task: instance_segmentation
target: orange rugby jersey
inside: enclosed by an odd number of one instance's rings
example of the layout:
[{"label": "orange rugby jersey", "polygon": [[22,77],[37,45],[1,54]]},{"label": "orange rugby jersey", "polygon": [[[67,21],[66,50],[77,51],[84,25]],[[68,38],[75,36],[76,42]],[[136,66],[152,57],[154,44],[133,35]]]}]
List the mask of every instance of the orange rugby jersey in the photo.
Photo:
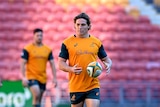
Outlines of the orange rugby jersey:
[{"label": "orange rugby jersey", "polygon": [[78,66],[82,67],[82,71],[80,75],[77,75],[73,73],[69,73],[69,86],[70,92],[84,92],[90,90],[94,88],[99,88],[100,86],[98,78],[91,78],[87,73],[87,72],[86,68],[89,63],[93,61],[96,61],[98,58],[99,57],[100,59],[106,57],[107,55],[100,40],[93,36],[91,36],[88,38],[77,38],[75,35],[70,37],[66,38],[62,44],[61,49],[61,53],[60,51],[59,57],[61,57],[65,59],[68,59],[69,65],[69,66],[73,66],[76,64],[78,64]]},{"label": "orange rugby jersey", "polygon": [[23,52],[21,57],[27,60],[26,68],[26,72],[25,73],[28,80],[33,79],[35,79],[41,82],[42,83],[46,83],[46,67],[47,61],[53,59],[53,57],[51,49],[45,45],[39,46],[41,47],[35,46],[35,45],[31,43],[31,44],[28,45],[24,47]]}]

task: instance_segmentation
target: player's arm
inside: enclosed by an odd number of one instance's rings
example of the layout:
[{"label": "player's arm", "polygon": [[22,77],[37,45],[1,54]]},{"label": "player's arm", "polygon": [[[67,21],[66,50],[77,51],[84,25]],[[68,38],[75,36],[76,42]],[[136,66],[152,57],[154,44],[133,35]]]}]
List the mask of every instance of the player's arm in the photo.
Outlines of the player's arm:
[{"label": "player's arm", "polygon": [[78,65],[77,64],[73,66],[69,66],[66,62],[69,57],[69,54],[67,49],[65,45],[66,44],[62,44],[61,49],[61,51],[59,55],[58,62],[59,69],[64,71],[67,72],[71,72],[76,74],[80,74],[82,70],[82,67],[78,67]]},{"label": "player's arm", "polygon": [[66,72],[70,72],[71,71],[71,67],[66,63],[67,60],[63,58],[59,57],[58,59],[58,63],[59,69],[65,71]]},{"label": "player's arm", "polygon": [[110,73],[110,70],[112,65],[112,61],[107,55],[104,49],[103,45],[101,45],[101,47],[99,49],[98,56],[103,63],[107,71],[107,73]]},{"label": "player's arm", "polygon": [[52,52],[50,52],[48,59],[51,67],[53,78],[54,86],[56,87],[57,86],[57,82],[56,69],[53,56]]},{"label": "player's arm", "polygon": [[52,70],[53,78],[54,86],[56,87],[57,86],[57,82],[56,69],[55,64],[53,59],[49,61],[50,63],[50,65]]},{"label": "player's arm", "polygon": [[107,71],[105,72],[110,73],[110,70],[112,66],[112,61],[109,57],[105,57],[100,60],[103,62],[103,63]]},{"label": "player's arm", "polygon": [[77,75],[81,73],[82,71],[82,67],[78,67],[78,64],[74,65],[75,66],[70,66],[66,63],[66,59],[59,57],[58,60],[59,69],[64,71],[67,72],[71,72],[77,74]]},{"label": "player's arm", "polygon": [[22,78],[25,78],[25,66],[27,62],[27,60],[22,58],[21,59],[21,63],[20,67],[22,75]]},{"label": "player's arm", "polygon": [[22,58],[21,58],[20,71],[21,69],[22,77],[22,82],[23,86],[28,86],[28,81],[25,76],[25,70],[26,70],[25,66],[27,62],[27,60]]},{"label": "player's arm", "polygon": [[21,57],[20,69],[22,74],[22,83],[24,86],[28,86],[28,80],[26,78],[25,74],[26,68],[26,64],[28,59],[28,55],[29,56],[27,51],[24,49],[23,49]]},{"label": "player's arm", "polygon": [[58,63],[59,69],[66,72],[70,72],[71,70],[71,68],[66,62],[69,57],[69,55],[68,50],[65,44],[63,42],[61,46],[61,51],[58,58]]}]

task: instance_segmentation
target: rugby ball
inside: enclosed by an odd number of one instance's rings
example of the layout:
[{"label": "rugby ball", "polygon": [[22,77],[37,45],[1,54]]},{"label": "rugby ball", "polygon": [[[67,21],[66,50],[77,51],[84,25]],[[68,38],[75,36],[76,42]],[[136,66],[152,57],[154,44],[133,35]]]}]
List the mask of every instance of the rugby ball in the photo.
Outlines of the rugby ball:
[{"label": "rugby ball", "polygon": [[98,77],[101,73],[102,71],[102,67],[100,63],[95,61],[90,63],[89,63],[87,67],[87,72],[89,76],[94,78]]}]

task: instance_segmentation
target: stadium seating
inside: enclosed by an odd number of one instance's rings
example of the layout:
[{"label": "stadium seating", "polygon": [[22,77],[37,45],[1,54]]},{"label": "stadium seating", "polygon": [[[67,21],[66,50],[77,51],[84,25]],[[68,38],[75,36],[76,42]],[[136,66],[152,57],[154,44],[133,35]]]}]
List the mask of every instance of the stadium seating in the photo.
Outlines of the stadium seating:
[{"label": "stadium seating", "polygon": [[139,102],[145,102],[145,101],[147,97],[147,92],[146,87],[148,87],[144,84],[143,86],[143,84],[139,85],[135,84],[128,84],[124,85],[124,97],[125,95],[124,100],[126,100],[128,102],[138,103]]},{"label": "stadium seating", "polygon": [[101,96],[102,94],[101,100],[107,102],[118,103],[120,99],[120,97],[119,94],[120,96],[119,92],[120,94],[119,87],[120,89],[120,84],[114,83],[110,84],[108,81],[108,83],[102,82],[101,85],[101,89],[102,87],[101,92]]},{"label": "stadium seating", "polygon": [[126,7],[129,5],[129,0],[115,0],[115,4],[119,6]]},{"label": "stadium seating", "polygon": [[104,5],[109,8],[111,8],[115,5],[115,1],[113,0],[100,0],[100,3]]},{"label": "stadium seating", "polygon": [[153,0],[154,7],[158,13],[159,11],[160,13],[160,1],[158,0]]},{"label": "stadium seating", "polygon": [[153,0],[144,0],[147,2],[145,3],[152,4],[153,2]]},{"label": "stadium seating", "polygon": [[129,15],[133,16],[135,19],[138,19],[139,15],[140,17],[140,12],[137,7],[132,6],[128,6],[126,9]]}]

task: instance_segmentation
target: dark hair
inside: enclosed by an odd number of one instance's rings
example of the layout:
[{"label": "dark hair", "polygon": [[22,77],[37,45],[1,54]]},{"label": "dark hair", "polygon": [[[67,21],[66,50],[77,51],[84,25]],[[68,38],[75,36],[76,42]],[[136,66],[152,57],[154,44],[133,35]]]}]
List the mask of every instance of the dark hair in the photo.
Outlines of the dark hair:
[{"label": "dark hair", "polygon": [[74,18],[74,23],[76,23],[76,20],[82,18],[86,20],[88,25],[90,25],[91,21],[90,23],[90,19],[89,16],[85,13],[81,12],[83,13],[81,13]]},{"label": "dark hair", "polygon": [[39,28],[35,28],[37,29],[34,29],[33,33],[35,34],[37,32],[42,32],[43,34],[43,30]]}]

